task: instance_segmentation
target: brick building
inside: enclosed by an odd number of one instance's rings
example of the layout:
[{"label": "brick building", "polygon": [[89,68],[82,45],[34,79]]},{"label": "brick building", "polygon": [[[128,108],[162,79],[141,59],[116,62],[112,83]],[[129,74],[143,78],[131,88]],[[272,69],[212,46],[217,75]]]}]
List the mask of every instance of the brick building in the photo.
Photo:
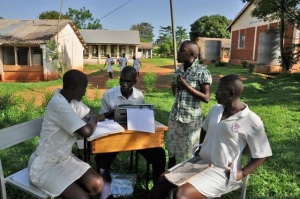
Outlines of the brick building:
[{"label": "brick building", "polygon": [[[279,39],[279,34],[272,30],[279,28],[280,23],[278,19],[270,22],[268,21],[265,22],[262,20],[251,16],[251,12],[254,8],[254,4],[248,3],[238,14],[233,20],[231,24],[226,28],[231,31],[231,42],[230,63],[240,64],[241,61],[245,61],[256,64],[256,71],[264,73],[275,72],[280,72],[281,70],[279,59],[280,54]],[[293,24],[288,24],[287,22],[286,26],[284,42],[284,46],[288,46],[292,43],[299,43],[299,30],[296,29]],[[261,65],[265,68],[260,68]]]}]

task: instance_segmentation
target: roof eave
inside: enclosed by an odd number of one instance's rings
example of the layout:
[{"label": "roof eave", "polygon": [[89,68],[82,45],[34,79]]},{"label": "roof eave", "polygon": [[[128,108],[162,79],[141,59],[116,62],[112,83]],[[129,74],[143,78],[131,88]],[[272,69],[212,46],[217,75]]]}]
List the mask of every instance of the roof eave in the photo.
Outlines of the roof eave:
[{"label": "roof eave", "polygon": [[243,8],[232,21],[227,27],[227,28],[225,29],[230,31],[231,29],[231,27],[235,22],[242,14],[251,4],[251,2],[248,2]]}]

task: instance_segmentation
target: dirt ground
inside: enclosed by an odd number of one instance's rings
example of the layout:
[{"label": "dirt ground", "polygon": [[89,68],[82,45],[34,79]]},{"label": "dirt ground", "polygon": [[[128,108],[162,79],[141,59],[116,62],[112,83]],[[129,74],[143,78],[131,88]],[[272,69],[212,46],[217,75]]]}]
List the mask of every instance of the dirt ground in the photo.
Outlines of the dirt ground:
[{"label": "dirt ground", "polygon": [[[155,86],[157,90],[158,89],[170,88],[170,83],[172,80],[172,76],[169,75],[174,72],[174,67],[175,66],[171,65],[160,67],[154,67],[153,65],[149,64],[143,64],[143,65],[140,70],[140,74],[138,78],[138,80],[135,86],[137,88],[144,92],[145,88],[143,80],[143,76],[148,72],[153,72],[157,74],[157,81]],[[106,90],[105,86],[105,82],[109,79],[108,74],[106,71],[102,71],[100,75],[92,75],[94,76],[89,75],[91,73],[96,71],[84,71],[88,76],[88,80],[90,85],[90,88],[88,92],[88,97],[93,97],[94,93],[93,92],[97,87],[100,91],[100,94],[103,94]],[[118,71],[114,71],[114,78],[119,78],[120,72]]]},{"label": "dirt ground", "polygon": [[[170,89],[170,85],[172,81],[173,76],[171,75],[174,71],[174,65],[169,65],[160,67],[156,67],[150,64],[143,64],[140,70],[140,75],[136,84],[135,87],[143,91],[145,90],[145,86],[143,80],[143,76],[148,72],[155,72],[157,75],[157,79],[155,87],[157,89]],[[88,99],[94,99],[99,93],[101,98],[103,94],[107,89],[105,87],[105,82],[109,79],[108,74],[105,70],[98,75],[90,74],[96,72],[95,70],[90,70],[88,71],[84,71],[85,74],[87,74],[89,83],[90,85],[87,91],[86,95]],[[52,92],[58,87],[54,86],[49,88],[46,90],[40,91],[36,91],[28,90],[21,94],[26,100],[30,100],[34,97],[35,102],[37,105],[41,105],[46,92]],[[119,78],[120,72],[118,71],[114,71],[114,78]],[[213,76],[213,80],[214,82],[218,81],[220,77]]]}]

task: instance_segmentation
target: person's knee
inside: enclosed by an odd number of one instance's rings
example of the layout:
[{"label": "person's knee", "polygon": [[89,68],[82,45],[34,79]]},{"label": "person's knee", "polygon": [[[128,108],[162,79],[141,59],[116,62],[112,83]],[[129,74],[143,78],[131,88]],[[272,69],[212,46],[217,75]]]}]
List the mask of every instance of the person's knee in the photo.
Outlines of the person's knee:
[{"label": "person's knee", "polygon": [[179,199],[184,199],[189,197],[185,188],[181,187],[178,187],[176,194],[176,198]]},{"label": "person's knee", "polygon": [[96,193],[97,194],[101,192],[104,186],[104,181],[102,177],[100,176],[96,177],[94,177],[92,181],[92,192]]}]

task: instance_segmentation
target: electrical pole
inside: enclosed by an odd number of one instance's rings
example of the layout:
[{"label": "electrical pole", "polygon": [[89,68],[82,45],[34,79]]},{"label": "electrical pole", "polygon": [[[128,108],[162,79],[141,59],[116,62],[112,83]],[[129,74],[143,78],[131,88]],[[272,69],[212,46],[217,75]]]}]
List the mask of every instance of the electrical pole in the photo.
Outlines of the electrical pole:
[{"label": "electrical pole", "polygon": [[177,55],[176,42],[176,38],[175,27],[174,23],[173,8],[173,0],[170,0],[170,7],[171,15],[172,29],[173,41],[173,45],[174,61],[174,68],[176,71],[177,67]]}]

